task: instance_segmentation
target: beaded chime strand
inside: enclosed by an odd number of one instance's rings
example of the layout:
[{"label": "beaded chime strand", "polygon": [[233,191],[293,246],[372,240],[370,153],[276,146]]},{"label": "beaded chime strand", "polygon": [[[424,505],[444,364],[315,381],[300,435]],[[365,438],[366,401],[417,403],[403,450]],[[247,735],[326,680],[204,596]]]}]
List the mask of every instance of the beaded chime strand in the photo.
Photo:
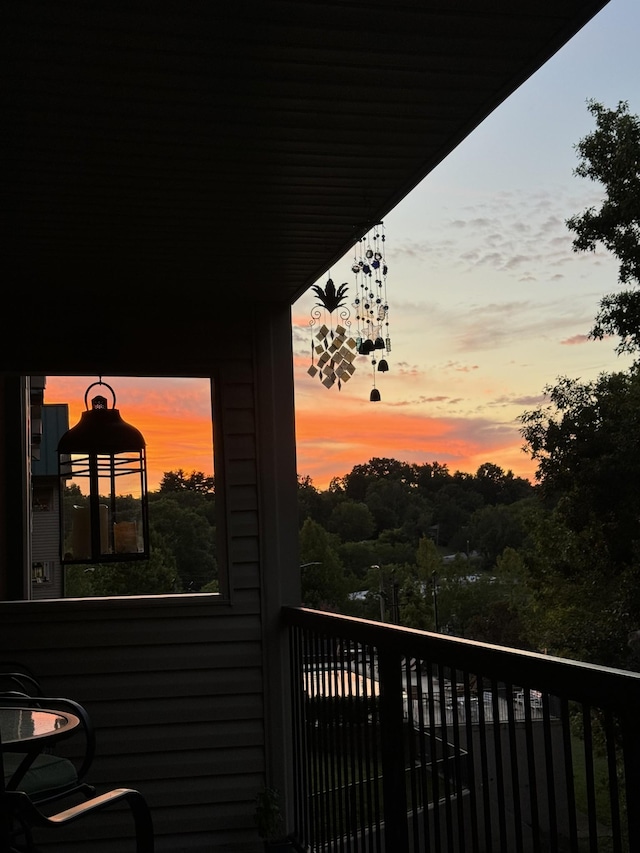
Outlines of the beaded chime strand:
[{"label": "beaded chime strand", "polygon": [[352,270],[356,280],[356,295],[353,305],[357,322],[356,345],[358,354],[370,357],[372,367],[373,385],[370,396],[370,401],[380,401],[380,393],[376,386],[376,372],[388,372],[389,366],[386,355],[391,352],[391,342],[389,328],[389,308],[387,296],[387,280],[388,268],[385,255],[385,236],[383,223],[379,223],[358,241],[352,266]]}]

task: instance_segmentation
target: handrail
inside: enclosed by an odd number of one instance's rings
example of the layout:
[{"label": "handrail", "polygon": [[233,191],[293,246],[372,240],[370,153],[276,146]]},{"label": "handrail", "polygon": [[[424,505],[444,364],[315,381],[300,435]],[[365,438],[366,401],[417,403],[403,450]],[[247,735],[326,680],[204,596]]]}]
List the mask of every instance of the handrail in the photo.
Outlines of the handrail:
[{"label": "handrail", "polygon": [[[590,850],[596,850],[601,833],[609,833],[614,853],[640,850],[640,814],[625,803],[640,787],[640,674],[566,659],[300,607],[284,607],[281,618],[291,632],[294,745],[297,754],[296,781],[297,836],[304,845],[318,851],[415,849],[512,853],[558,849],[569,840],[575,850],[586,831]],[[602,749],[609,795],[603,811],[595,769]],[[576,791],[576,777],[584,776],[584,786]]]},{"label": "handrail", "polygon": [[598,703],[600,707],[627,707],[632,714],[640,714],[640,673],[601,666],[524,650],[516,649],[359,618],[298,607],[284,606],[281,612],[284,623],[291,626],[303,627],[316,632],[385,647],[403,655],[408,649],[417,657],[428,657],[439,660],[454,668],[482,671],[489,677],[517,684],[528,683],[545,692],[569,692],[577,702]]}]

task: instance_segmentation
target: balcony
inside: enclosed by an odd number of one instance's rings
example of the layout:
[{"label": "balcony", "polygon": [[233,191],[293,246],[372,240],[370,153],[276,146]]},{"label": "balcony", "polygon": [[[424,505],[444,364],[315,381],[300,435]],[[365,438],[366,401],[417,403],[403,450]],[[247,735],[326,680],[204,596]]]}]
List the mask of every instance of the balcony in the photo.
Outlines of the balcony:
[{"label": "balcony", "polygon": [[373,622],[298,608],[283,609],[290,638],[295,754],[295,839],[311,851],[425,851],[429,853],[565,853],[630,853],[640,850],[640,815],[631,805],[640,790],[640,674],[617,670]]}]

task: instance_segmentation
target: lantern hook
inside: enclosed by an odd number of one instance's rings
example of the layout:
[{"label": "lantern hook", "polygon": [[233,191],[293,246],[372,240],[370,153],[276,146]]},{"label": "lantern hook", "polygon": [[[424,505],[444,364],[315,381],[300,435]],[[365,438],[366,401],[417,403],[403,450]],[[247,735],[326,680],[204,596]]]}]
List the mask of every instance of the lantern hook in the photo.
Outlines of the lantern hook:
[{"label": "lantern hook", "polygon": [[[113,403],[112,408],[115,409],[116,403],[116,394],[112,387],[108,384],[100,380],[89,385],[85,392],[84,400],[85,404],[85,409],[89,411],[88,402],[88,396],[90,389],[101,384],[110,390],[113,398]],[[97,400],[104,400],[105,404],[104,406],[94,405],[93,408],[106,408],[106,400],[102,397],[96,397],[92,402],[93,405]]]}]

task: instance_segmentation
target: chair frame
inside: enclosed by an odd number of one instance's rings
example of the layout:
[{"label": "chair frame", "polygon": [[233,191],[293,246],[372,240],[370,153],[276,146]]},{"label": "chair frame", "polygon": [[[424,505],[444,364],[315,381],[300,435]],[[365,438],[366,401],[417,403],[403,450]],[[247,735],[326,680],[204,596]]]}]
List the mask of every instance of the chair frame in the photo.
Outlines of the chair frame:
[{"label": "chair frame", "polygon": [[136,853],[154,853],[154,834],[151,814],[145,798],[138,790],[130,788],[116,788],[91,798],[63,811],[50,815],[43,814],[27,794],[21,791],[7,791],[3,793],[2,817],[5,829],[5,838],[0,840],[6,845],[1,848],[15,853],[19,853],[19,848],[10,846],[11,826],[13,821],[18,821],[24,834],[27,853],[37,853],[32,831],[35,827],[51,829],[58,829],[123,800],[130,808],[134,822],[136,845]]}]

